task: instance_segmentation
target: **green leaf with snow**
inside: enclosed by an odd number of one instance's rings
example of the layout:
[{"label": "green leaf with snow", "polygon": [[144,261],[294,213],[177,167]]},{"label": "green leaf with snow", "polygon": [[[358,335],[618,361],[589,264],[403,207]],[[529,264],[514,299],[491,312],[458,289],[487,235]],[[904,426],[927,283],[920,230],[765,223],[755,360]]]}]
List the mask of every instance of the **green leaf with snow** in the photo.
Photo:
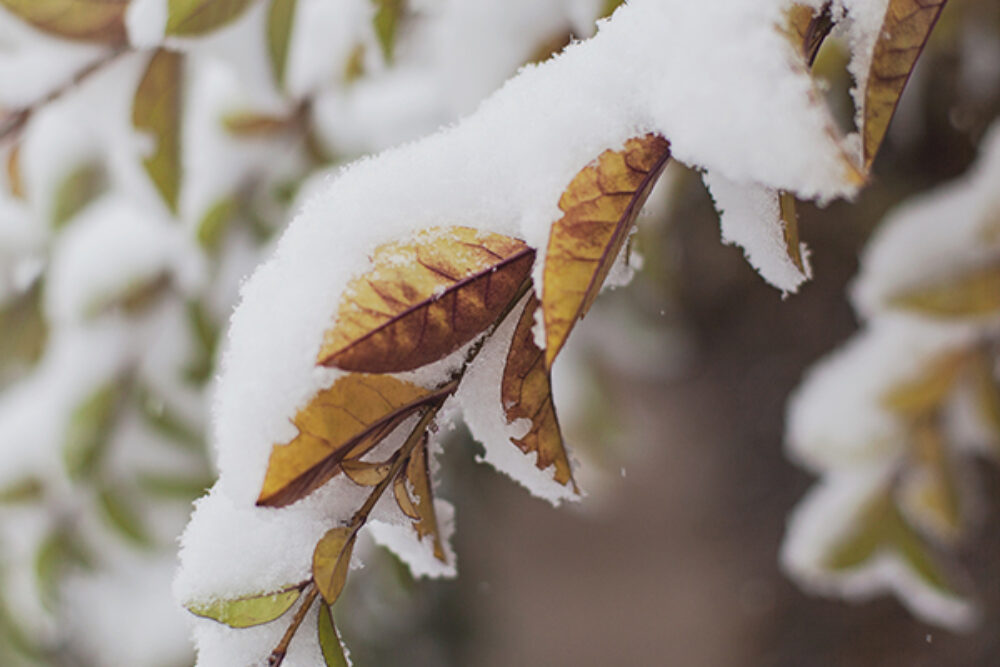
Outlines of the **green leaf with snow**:
[{"label": "green leaf with snow", "polygon": [[397,33],[399,24],[406,7],[406,0],[373,0],[377,8],[373,21],[374,29],[386,62],[393,62]]},{"label": "green leaf with snow", "polygon": [[256,594],[237,598],[217,600],[204,603],[197,602],[185,605],[190,612],[198,616],[211,619],[235,628],[246,628],[271,622],[285,614],[297,601],[301,592],[301,586],[293,586],[274,592]]},{"label": "green leaf with snow", "polygon": [[182,54],[164,49],[157,49],[151,58],[134,95],[132,111],[132,124],[138,130],[151,136],[154,145],[151,154],[142,161],[150,178],[171,212],[177,213],[181,180],[181,133],[183,102],[183,82],[184,58]]}]

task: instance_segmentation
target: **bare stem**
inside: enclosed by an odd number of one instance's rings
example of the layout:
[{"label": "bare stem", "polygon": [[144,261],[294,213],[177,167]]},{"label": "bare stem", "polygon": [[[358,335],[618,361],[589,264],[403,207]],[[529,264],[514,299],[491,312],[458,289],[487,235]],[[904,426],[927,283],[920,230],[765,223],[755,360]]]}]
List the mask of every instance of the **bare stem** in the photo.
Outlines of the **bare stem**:
[{"label": "bare stem", "polygon": [[279,643],[268,658],[268,667],[278,667],[282,664],[291,641],[299,628],[317,596],[317,590],[311,581],[308,585],[309,590],[305,598],[282,637]]}]

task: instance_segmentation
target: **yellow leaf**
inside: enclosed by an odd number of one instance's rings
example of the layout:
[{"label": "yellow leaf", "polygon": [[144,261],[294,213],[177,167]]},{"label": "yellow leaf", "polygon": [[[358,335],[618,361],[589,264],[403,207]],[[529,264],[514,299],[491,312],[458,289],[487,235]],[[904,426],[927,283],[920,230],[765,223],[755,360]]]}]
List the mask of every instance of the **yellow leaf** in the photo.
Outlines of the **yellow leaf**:
[{"label": "yellow leaf", "polygon": [[271,0],[271,5],[268,13],[267,26],[267,33],[268,51],[273,75],[279,87],[284,87],[289,50],[296,9],[297,0]]},{"label": "yellow leaf", "polygon": [[545,353],[535,344],[532,329],[535,313],[539,306],[539,300],[532,293],[519,319],[506,360],[501,387],[501,397],[507,421],[511,423],[520,419],[528,419],[532,423],[526,436],[511,441],[527,454],[533,452],[537,453],[536,466],[544,470],[554,465],[554,479],[563,486],[573,482],[571,468],[564,445],[551,393],[550,375],[545,363]]},{"label": "yellow leaf", "polygon": [[950,277],[942,281],[906,291],[889,299],[890,305],[925,315],[944,318],[957,317],[972,317],[994,315],[1000,312],[1000,262],[994,264],[974,269],[963,274]]},{"label": "yellow leaf", "polygon": [[424,231],[408,242],[386,244],[375,250],[372,271],[351,281],[344,293],[334,327],[326,332],[318,358],[319,363],[348,370],[375,373],[387,373],[411,370],[439,360],[485,331],[509,305],[529,276],[535,252],[521,241],[501,235],[460,227]]},{"label": "yellow leaf", "polygon": [[192,36],[202,35],[215,30],[238,18],[250,5],[253,0],[169,0],[168,9],[168,19],[166,31],[169,35]]},{"label": "yellow leaf", "polygon": [[814,62],[821,46],[834,25],[831,13],[831,3],[827,2],[817,11],[807,5],[793,5],[787,12],[787,31],[795,46],[800,49],[802,54],[809,66]]},{"label": "yellow leaf", "polygon": [[318,639],[326,667],[348,667],[349,664],[344,653],[344,649],[334,623],[329,605],[321,604],[318,616]]},{"label": "yellow leaf", "polygon": [[669,143],[660,136],[650,134],[643,137],[630,139],[622,150],[607,150],[575,176],[561,197],[559,207],[565,215],[552,226],[545,262],[542,298],[546,340],[546,365],[549,369],[576,321],[582,318],[590,308],[632,228],[635,219],[669,158]]},{"label": "yellow leaf", "polygon": [[946,353],[932,360],[916,375],[892,387],[884,393],[881,399],[882,406],[899,415],[913,419],[927,414],[937,409],[952,390],[967,360],[967,354],[963,351]]},{"label": "yellow leaf", "polygon": [[864,166],[870,169],[908,79],[938,17],[947,0],[889,0],[888,5],[874,50],[866,85],[862,129]]},{"label": "yellow leaf", "polygon": [[116,45],[124,44],[128,39],[123,19],[130,0],[0,0],[0,5],[38,29],[67,39]]},{"label": "yellow leaf", "polygon": [[428,464],[427,441],[425,437],[423,442],[415,448],[408,461],[405,474],[406,478],[413,487],[416,500],[414,507],[417,517],[414,525],[420,539],[431,534],[433,541],[433,549],[435,557],[442,562],[446,562],[446,558],[441,540],[434,506],[432,486]]},{"label": "yellow leaf", "polygon": [[6,164],[7,168],[8,183],[10,194],[17,199],[25,199],[26,195],[20,161],[20,144],[15,144],[9,151]]},{"label": "yellow leaf", "polygon": [[324,600],[331,605],[336,601],[342,591],[345,584],[356,536],[354,529],[347,527],[337,527],[327,532],[316,545],[313,557],[313,577],[317,587]]},{"label": "yellow leaf", "polygon": [[420,516],[412,500],[406,487],[406,480],[404,475],[399,475],[393,482],[393,491],[397,504],[402,512],[412,519],[419,520]]},{"label": "yellow leaf", "polygon": [[795,196],[784,191],[778,193],[780,217],[783,223],[783,236],[786,248],[786,253],[798,270],[805,276],[806,271],[802,255],[800,240]]},{"label": "yellow leaf", "polygon": [[182,80],[184,59],[181,54],[160,48],[153,55],[135,93],[132,111],[132,123],[137,130],[149,133],[155,144],[153,153],[142,161],[146,171],[171,212],[177,212],[181,175],[180,149],[181,116],[183,105]]},{"label": "yellow leaf", "polygon": [[362,486],[373,487],[381,483],[388,475],[391,469],[391,463],[387,462],[366,462],[352,459],[341,461],[341,467],[345,475],[354,482]]},{"label": "yellow leaf", "polygon": [[405,420],[425,405],[453,391],[455,382],[438,389],[430,390],[387,376],[353,374],[340,379],[331,387],[318,393],[306,407],[300,410],[293,421],[301,432],[290,443],[273,446],[258,505],[281,507],[300,500],[338,473],[342,460],[361,457]]},{"label": "yellow leaf", "polygon": [[300,597],[301,586],[297,585],[271,593],[259,594],[232,599],[216,600],[205,603],[192,603],[186,606],[189,611],[198,616],[211,619],[235,628],[245,628],[263,624],[276,620],[288,611]]}]

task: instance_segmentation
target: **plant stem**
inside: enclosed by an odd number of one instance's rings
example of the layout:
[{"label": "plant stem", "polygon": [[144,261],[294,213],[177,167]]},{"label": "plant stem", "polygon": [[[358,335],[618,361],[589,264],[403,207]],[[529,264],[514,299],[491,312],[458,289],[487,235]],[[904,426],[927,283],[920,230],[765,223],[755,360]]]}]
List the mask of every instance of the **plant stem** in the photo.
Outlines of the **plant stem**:
[{"label": "plant stem", "polygon": [[304,619],[316,598],[318,593],[316,588],[311,581],[308,585],[309,591],[278,644],[268,658],[268,667],[278,667],[282,664],[291,641]]}]

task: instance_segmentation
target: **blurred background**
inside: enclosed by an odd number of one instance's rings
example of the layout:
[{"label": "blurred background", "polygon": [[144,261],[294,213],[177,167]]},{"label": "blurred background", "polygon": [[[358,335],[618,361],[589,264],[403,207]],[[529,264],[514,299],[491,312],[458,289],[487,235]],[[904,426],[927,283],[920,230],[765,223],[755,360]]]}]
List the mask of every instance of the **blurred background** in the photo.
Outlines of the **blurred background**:
[{"label": "blurred background", "polygon": [[[158,37],[138,9],[129,16],[128,34],[93,43],[31,27],[14,2],[0,0],[0,128],[7,167],[0,210],[0,347],[0,449],[4,470],[0,486],[0,665],[191,665],[183,620],[155,600],[168,595],[177,535],[190,504],[213,476],[204,436],[216,341],[235,299],[237,283],[269,249],[298,202],[337,164],[423,134],[468,112],[522,63],[540,59],[593,29],[593,20],[618,4],[569,0],[545,2],[312,2],[301,0],[284,83],[276,87],[262,58],[234,65],[266,33],[273,49],[276,1],[252,6],[214,36],[174,27],[172,46],[188,60],[188,114],[213,119],[232,177],[207,179],[218,159],[179,175],[173,187],[141,165],[134,140],[97,133],[90,146],[74,137],[98,126],[81,109],[117,108],[117,121],[169,144],[169,122],[135,118],[133,93],[150,75],[149,52]],[[860,605],[809,596],[784,577],[777,562],[787,515],[816,480],[787,460],[783,448],[786,399],[811,364],[850,337],[858,325],[845,293],[866,240],[892,206],[964,173],[1000,107],[1000,8],[988,0],[950,3],[907,91],[870,183],[856,202],[799,207],[802,240],[812,249],[813,280],[788,299],[762,281],[734,247],[720,245],[716,213],[697,173],[673,165],[651,200],[634,245],[644,264],[631,285],[602,295],[558,369],[556,390],[570,397],[562,416],[567,438],[587,467],[580,481],[589,496],[577,506],[554,508],[474,459],[480,448],[460,430],[447,448],[439,494],[456,504],[459,577],[454,581],[414,581],[393,555],[373,548],[367,568],[352,575],[337,620],[358,666],[571,665],[990,665],[1000,663],[1000,487],[995,467],[977,464],[983,510],[957,553],[984,618],[973,632],[958,635],[920,622],[888,595]],[[845,48],[832,44],[815,65],[844,127],[852,123]],[[179,248],[165,255],[111,247],[120,229],[93,218],[131,220],[146,216],[176,231],[144,233],[134,243]],[[120,283],[77,268],[88,255],[122,268]],[[112,65],[47,99],[47,91],[109,57]],[[327,41],[321,65],[303,65],[303,54]],[[184,148],[206,141],[189,120]],[[46,63],[38,82],[24,81],[30,63]],[[80,282],[95,285],[93,293],[73,292]]]}]

